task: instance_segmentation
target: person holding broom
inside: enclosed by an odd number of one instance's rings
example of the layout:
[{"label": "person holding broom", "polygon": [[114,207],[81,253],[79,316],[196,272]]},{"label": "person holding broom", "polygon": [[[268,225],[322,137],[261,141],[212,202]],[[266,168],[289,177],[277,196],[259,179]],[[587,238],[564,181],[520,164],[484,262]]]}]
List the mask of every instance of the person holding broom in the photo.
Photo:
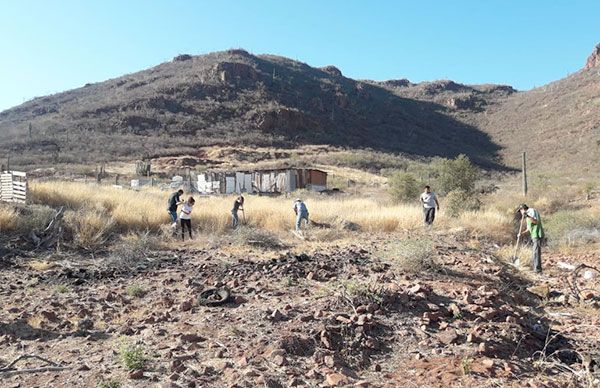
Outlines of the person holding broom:
[{"label": "person holding broom", "polygon": [[233,207],[231,211],[232,217],[232,226],[234,229],[238,226],[239,222],[238,212],[240,209],[243,213],[244,211],[243,205],[244,203],[244,197],[240,195],[234,202]]},{"label": "person holding broom", "polygon": [[530,208],[525,204],[521,204],[518,209],[522,216],[522,220],[526,220],[526,229],[522,231],[522,225],[517,234],[517,239],[529,232],[532,242],[532,247],[533,271],[538,274],[542,272],[541,251],[541,246],[544,236],[544,231],[541,218],[538,211],[532,208]]}]

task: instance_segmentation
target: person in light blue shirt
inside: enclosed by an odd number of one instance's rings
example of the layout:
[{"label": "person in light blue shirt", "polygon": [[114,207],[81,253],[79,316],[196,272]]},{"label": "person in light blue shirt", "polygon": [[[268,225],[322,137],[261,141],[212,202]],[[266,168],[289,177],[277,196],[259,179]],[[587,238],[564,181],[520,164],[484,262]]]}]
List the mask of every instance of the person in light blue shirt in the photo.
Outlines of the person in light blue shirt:
[{"label": "person in light blue shirt", "polygon": [[309,221],[309,213],[307,208],[304,202],[299,198],[298,198],[294,201],[293,208],[293,209],[296,215],[296,231],[300,231],[302,222],[304,219],[307,225]]}]

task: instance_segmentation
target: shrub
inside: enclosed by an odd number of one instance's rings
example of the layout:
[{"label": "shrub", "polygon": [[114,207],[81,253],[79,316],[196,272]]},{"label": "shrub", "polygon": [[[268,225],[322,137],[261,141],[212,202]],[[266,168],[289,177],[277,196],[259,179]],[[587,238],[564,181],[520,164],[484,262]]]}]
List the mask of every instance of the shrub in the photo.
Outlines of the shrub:
[{"label": "shrub", "polygon": [[375,283],[371,283],[354,280],[350,280],[341,284],[342,292],[346,302],[350,302],[354,306],[366,305],[370,303],[376,303],[381,304],[384,300],[384,291],[382,287]]},{"label": "shrub", "polygon": [[121,360],[124,365],[127,369],[131,371],[136,370],[143,370],[147,364],[148,360],[145,349],[141,344],[134,344],[122,343],[120,347],[118,352]]},{"label": "shrub", "polygon": [[433,246],[431,241],[419,238],[406,238],[408,239],[399,240],[389,244],[381,255],[385,259],[391,261],[393,265],[403,271],[415,273],[434,268],[433,255]]},{"label": "shrub", "polygon": [[575,246],[593,242],[600,241],[600,220],[582,211],[576,211],[560,210],[555,213],[544,222],[543,214],[542,217],[543,223],[548,241],[551,246],[558,246],[562,245],[571,246]]},{"label": "shrub", "polygon": [[439,175],[437,179],[437,190],[442,193],[448,193],[454,190],[461,190],[469,193],[473,191],[479,175],[478,169],[473,165],[468,157],[462,154],[454,159],[442,159],[438,162]]},{"label": "shrub", "polygon": [[478,197],[474,194],[470,194],[463,190],[452,190],[444,199],[444,207],[446,214],[452,217],[457,217],[465,211],[475,211],[480,209],[481,203]]},{"label": "shrub", "polygon": [[586,200],[590,200],[596,185],[595,182],[589,181],[585,183],[584,183],[581,190],[584,195]]},{"label": "shrub", "polygon": [[139,233],[131,232],[126,235],[121,237],[119,241],[110,248],[110,260],[113,265],[122,266],[133,266],[138,262],[145,259],[152,251],[158,250],[163,247],[163,241],[159,239],[159,237],[151,235],[149,231]]},{"label": "shrub", "polygon": [[73,244],[77,247],[82,248],[86,250],[95,251],[105,247],[107,242],[110,238],[114,230],[115,222],[113,218],[96,210],[81,210],[66,212],[64,217],[67,227],[72,231]]},{"label": "shrub", "polygon": [[103,381],[98,384],[98,388],[121,388],[121,386],[122,386],[120,382],[116,380],[105,380],[107,381]]},{"label": "shrub", "polygon": [[413,174],[404,172],[396,172],[390,177],[389,182],[390,194],[394,200],[406,202],[416,201],[420,191],[420,184],[414,176]]},{"label": "shrub", "polygon": [[133,284],[128,287],[126,291],[129,296],[134,297],[142,297],[146,294],[146,290],[140,285],[136,284]]}]

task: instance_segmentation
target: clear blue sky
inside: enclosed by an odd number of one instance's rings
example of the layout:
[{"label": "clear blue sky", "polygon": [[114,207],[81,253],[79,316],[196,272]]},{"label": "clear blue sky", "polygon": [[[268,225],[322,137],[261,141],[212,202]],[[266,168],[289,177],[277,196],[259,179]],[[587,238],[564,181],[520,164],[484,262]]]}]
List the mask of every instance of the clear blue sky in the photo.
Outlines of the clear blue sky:
[{"label": "clear blue sky", "polygon": [[581,68],[592,49],[600,40],[600,0],[502,0],[326,1],[249,0],[245,1],[119,0],[5,0],[0,5],[0,111],[35,97],[65,90],[143,69],[168,60],[180,53],[200,54],[223,49],[242,47],[254,53],[271,53],[294,58],[314,66],[335,64],[348,77],[376,79],[408,78],[412,81],[450,79],[466,83],[505,83],[524,90],[561,78]]}]

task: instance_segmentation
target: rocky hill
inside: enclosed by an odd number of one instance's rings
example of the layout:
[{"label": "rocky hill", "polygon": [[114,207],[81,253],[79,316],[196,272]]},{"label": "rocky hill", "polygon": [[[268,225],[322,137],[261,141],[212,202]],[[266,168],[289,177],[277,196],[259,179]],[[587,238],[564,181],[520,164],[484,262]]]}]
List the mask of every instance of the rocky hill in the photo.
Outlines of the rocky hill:
[{"label": "rocky hill", "polygon": [[171,61],[143,71],[57,94],[35,99],[0,113],[0,155],[11,155],[12,163],[32,165],[113,160],[179,155],[195,155],[202,146],[254,146],[289,148],[310,144],[321,144],[424,156],[453,156],[463,152],[482,165],[497,166],[499,162],[512,167],[518,166],[521,152],[528,151],[530,161],[536,169],[550,171],[569,166],[571,172],[592,173],[600,164],[600,115],[597,107],[600,102],[600,44],[595,49],[582,70],[566,78],[527,92],[519,92],[506,85],[465,85],[447,80],[417,83],[402,79],[381,82],[346,78],[335,66],[316,68],[300,62],[272,55],[254,55],[239,49],[198,56],[179,55]]},{"label": "rocky hill", "polygon": [[428,156],[438,155],[447,156],[466,153],[481,163],[493,163],[499,148],[480,130],[453,117],[447,112],[456,108],[485,106],[488,97],[496,94],[496,88],[470,87],[449,82],[438,82],[415,85],[409,90],[443,98],[416,99],[412,94],[394,93],[395,82],[382,83],[354,80],[346,77],[334,66],[316,68],[286,58],[268,55],[256,56],[242,50],[230,50],[199,56],[179,55],[171,61],[143,71],[57,94],[36,99],[0,113],[0,154],[12,153],[14,162],[28,163],[51,162],[72,162],[193,153],[197,147],[211,145],[236,145],[293,147],[304,144],[325,144]]},{"label": "rocky hill", "polygon": [[600,157],[600,70],[599,45],[588,60],[585,68],[563,79],[524,93],[513,94],[502,103],[487,109],[483,115],[479,115],[477,127],[491,135],[495,142],[503,146],[503,159],[508,165],[518,166],[521,151],[526,151],[534,169],[552,172],[599,176]]}]

